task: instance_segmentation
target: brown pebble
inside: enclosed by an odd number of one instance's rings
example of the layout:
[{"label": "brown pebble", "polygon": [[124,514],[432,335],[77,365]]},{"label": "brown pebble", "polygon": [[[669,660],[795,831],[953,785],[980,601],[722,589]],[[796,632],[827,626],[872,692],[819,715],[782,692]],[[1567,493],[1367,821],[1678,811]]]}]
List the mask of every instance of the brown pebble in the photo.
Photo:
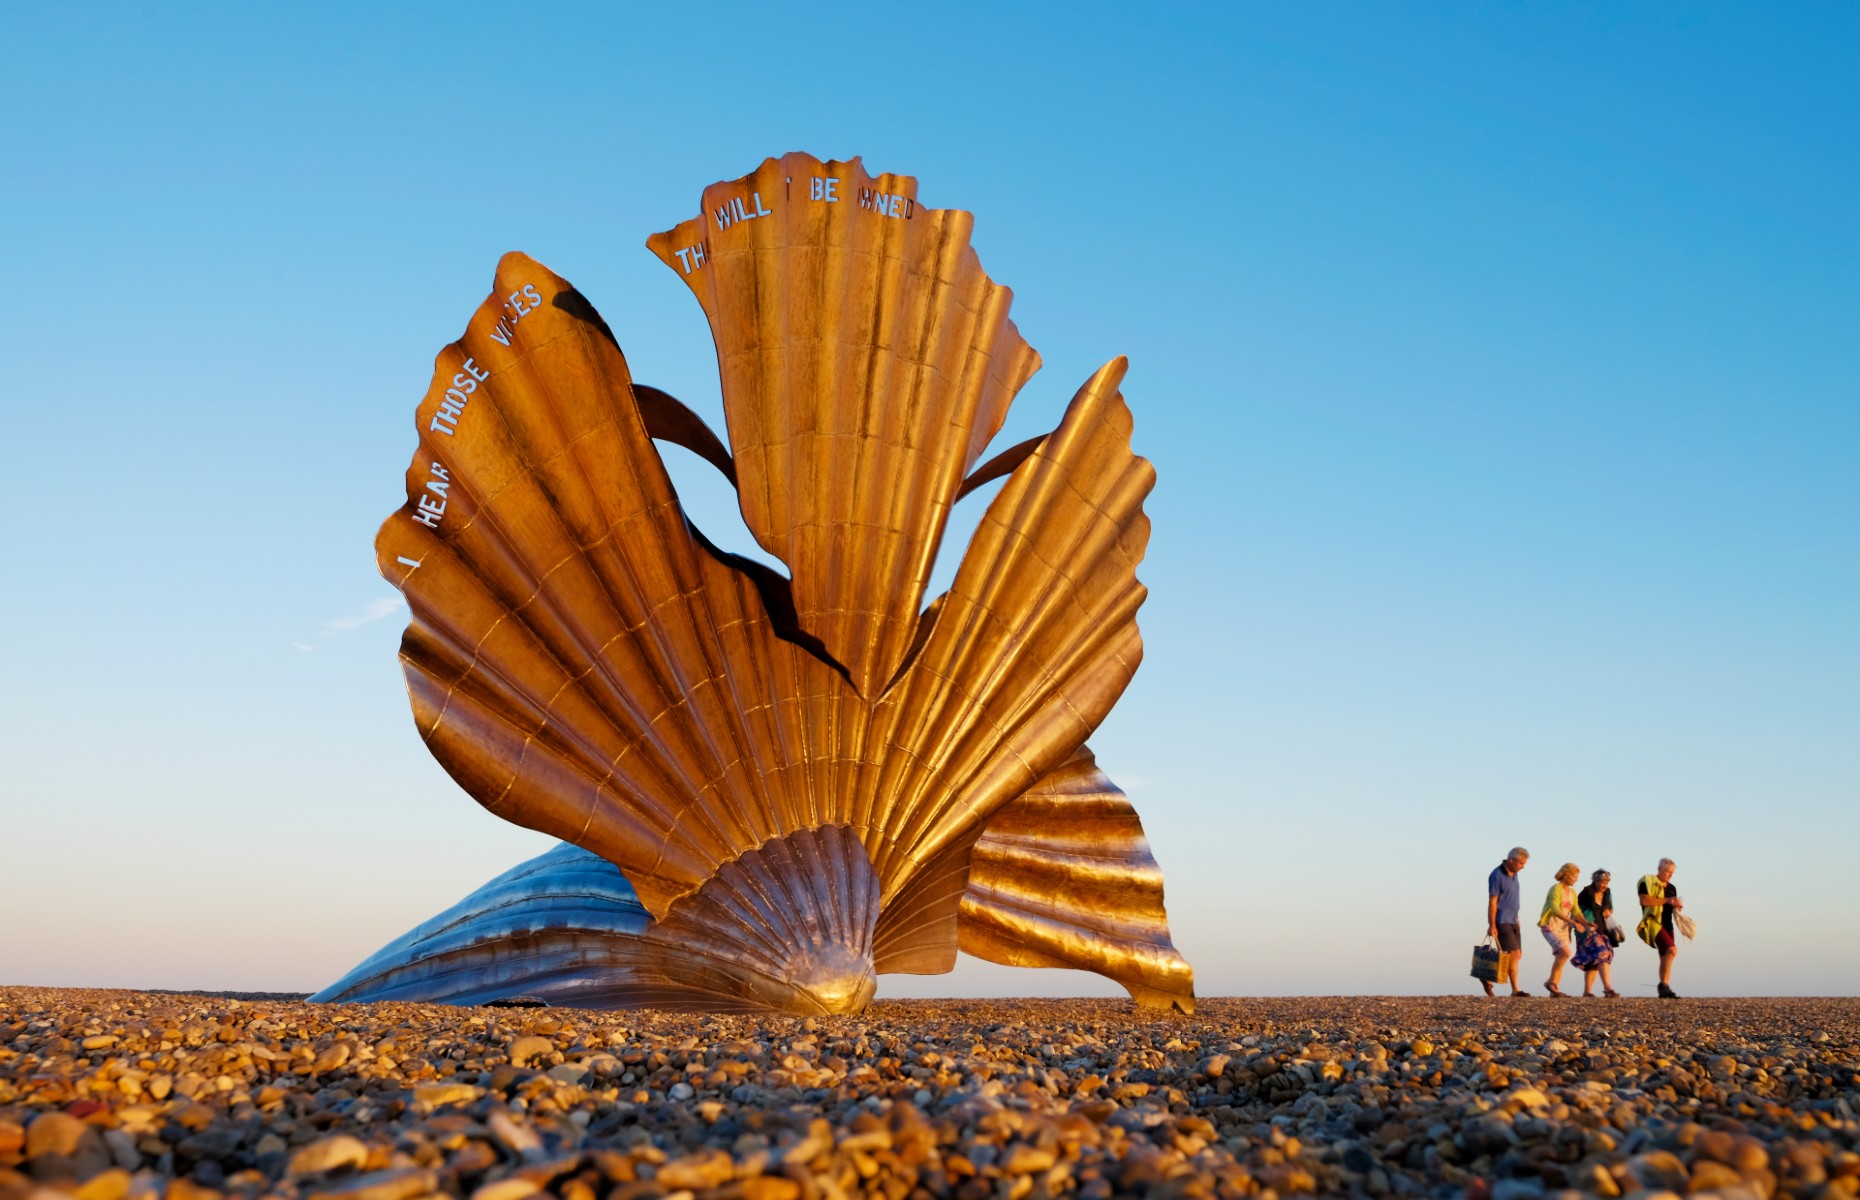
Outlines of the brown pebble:
[{"label": "brown pebble", "polygon": [[1630,1158],[1627,1165],[1632,1176],[1646,1188],[1654,1190],[1683,1191],[1687,1187],[1688,1173],[1685,1166],[1677,1156],[1667,1151],[1650,1151]]},{"label": "brown pebble", "polygon": [[25,1156],[29,1159],[50,1155],[69,1157],[75,1155],[86,1128],[85,1123],[63,1112],[45,1112],[32,1119],[25,1132]]},{"label": "brown pebble", "polygon": [[122,1200],[129,1192],[132,1180],[128,1171],[118,1167],[101,1172],[83,1183],[74,1193],[76,1200]]},{"label": "brown pebble", "polygon": [[512,1177],[482,1185],[472,1192],[471,1200],[521,1200],[540,1191],[540,1186],[529,1178]]},{"label": "brown pebble", "polygon": [[222,1193],[215,1189],[199,1185],[184,1177],[177,1176],[169,1182],[166,1194],[166,1200],[221,1200]]},{"label": "brown pebble", "polygon": [[335,1135],[317,1140],[298,1149],[289,1160],[287,1174],[294,1176],[323,1174],[345,1167],[360,1168],[366,1164],[368,1157],[368,1147],[358,1139],[349,1135]]},{"label": "brown pebble", "polygon": [[801,1185],[793,1180],[779,1176],[757,1175],[741,1181],[744,1200],[798,1200],[802,1192]]},{"label": "brown pebble", "polygon": [[527,1065],[536,1058],[549,1056],[555,1052],[555,1045],[549,1038],[535,1035],[517,1037],[509,1043],[507,1049],[508,1060],[514,1065]]},{"label": "brown pebble", "polygon": [[1054,1165],[1057,1157],[1052,1150],[1024,1144],[1019,1144],[1012,1147],[999,1165],[1004,1174],[1023,1175],[1046,1171]]},{"label": "brown pebble", "polygon": [[1742,1174],[1748,1175],[1768,1167],[1770,1160],[1769,1153],[1762,1143],[1753,1138],[1747,1136],[1736,1139],[1728,1162]]},{"label": "brown pebble", "polygon": [[1743,1183],[1743,1178],[1733,1167],[1714,1160],[1708,1159],[1694,1162],[1688,1187],[1690,1191],[1719,1190],[1739,1186]]},{"label": "brown pebble", "polygon": [[344,1042],[338,1042],[318,1054],[311,1067],[312,1074],[321,1074],[338,1069],[348,1063],[352,1052],[348,1044]]},{"label": "brown pebble", "polygon": [[666,1188],[700,1190],[718,1186],[732,1178],[734,1174],[734,1165],[730,1155],[718,1149],[708,1149],[669,1161],[659,1167],[655,1180]]},{"label": "brown pebble", "polygon": [[482,1088],[462,1083],[441,1083],[417,1086],[413,1091],[417,1101],[436,1107],[451,1104],[469,1104],[484,1095]]},{"label": "brown pebble", "polygon": [[347,1178],[306,1193],[307,1200],[403,1200],[433,1192],[438,1186],[438,1174],[427,1168],[398,1168],[372,1172]]}]

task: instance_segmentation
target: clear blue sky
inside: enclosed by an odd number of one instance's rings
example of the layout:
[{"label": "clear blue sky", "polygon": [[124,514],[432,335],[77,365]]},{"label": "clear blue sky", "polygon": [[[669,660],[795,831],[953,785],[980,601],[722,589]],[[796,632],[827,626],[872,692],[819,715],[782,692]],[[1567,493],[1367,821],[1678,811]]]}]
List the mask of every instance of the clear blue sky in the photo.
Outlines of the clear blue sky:
[{"label": "clear blue sky", "polygon": [[[918,176],[924,203],[976,212],[976,246],[1047,365],[1023,394],[1002,444],[1044,429],[1093,367],[1128,353],[1137,447],[1157,464],[1143,671],[1093,745],[1139,804],[1168,877],[1170,915],[1204,994],[1463,991],[1489,869],[1512,843],[1530,846],[1529,903],[1565,859],[1631,880],[1669,854],[1701,929],[1674,981],[1696,993],[1860,992],[1860,923],[1850,887],[1860,804],[1860,9],[1842,4],[1052,6],[320,6],[9,6],[0,51],[0,251],[11,280],[1,328],[0,982],[312,989],[545,841],[482,813],[429,758],[412,728],[394,651],[404,616],[372,568],[374,527],[397,503],[433,354],[463,328],[503,250],[524,249],[577,283],[611,322],[637,374],[718,418],[715,361],[698,305],[642,242],[696,212],[700,189],[792,148]],[[1103,991],[1094,978],[967,966],[954,977],[885,980],[884,993]],[[748,541],[714,475],[673,463],[699,525],[733,548]],[[1624,949],[1624,991],[1650,990],[1652,953]]]}]

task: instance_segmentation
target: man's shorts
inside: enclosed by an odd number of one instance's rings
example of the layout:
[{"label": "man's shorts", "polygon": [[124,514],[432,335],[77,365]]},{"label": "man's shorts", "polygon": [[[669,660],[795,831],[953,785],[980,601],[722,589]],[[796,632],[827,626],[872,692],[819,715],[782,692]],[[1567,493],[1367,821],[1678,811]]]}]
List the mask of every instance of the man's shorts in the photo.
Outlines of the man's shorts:
[{"label": "man's shorts", "polygon": [[1521,932],[1519,923],[1501,923],[1496,925],[1498,947],[1502,953],[1518,953],[1521,949]]},{"label": "man's shorts", "polygon": [[1657,935],[1655,941],[1655,947],[1662,956],[1674,953],[1676,949],[1676,944],[1673,933],[1668,930],[1662,929]]}]

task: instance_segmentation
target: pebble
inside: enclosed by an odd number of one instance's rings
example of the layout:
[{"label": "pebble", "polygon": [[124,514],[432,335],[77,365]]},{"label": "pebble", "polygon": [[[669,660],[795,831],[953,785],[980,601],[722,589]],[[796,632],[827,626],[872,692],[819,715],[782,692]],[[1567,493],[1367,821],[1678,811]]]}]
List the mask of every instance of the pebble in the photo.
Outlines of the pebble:
[{"label": "pebble", "polygon": [[511,1040],[507,1047],[507,1055],[511,1064],[520,1066],[526,1065],[536,1058],[549,1056],[555,1052],[555,1043],[548,1038],[536,1035],[526,1035]]},{"label": "pebble", "polygon": [[46,1111],[32,1117],[25,1129],[24,1148],[26,1157],[30,1159],[47,1155],[68,1156],[75,1154],[86,1127],[83,1121],[59,1111]]},{"label": "pebble", "polygon": [[1857,1197],[1860,1189],[1860,1000],[1486,1001],[1481,998],[1204,999],[1196,1017],[1159,1016],[1106,1000],[881,1002],[857,1017],[813,1018],[382,1004],[311,1006],[294,997],[151,993],[0,987],[0,1200],[772,1200],[1057,1200],[1061,1197],[1197,1200],[1313,1194],[1529,1200],[1536,1197]]},{"label": "pebble", "polygon": [[429,1195],[438,1187],[438,1174],[432,1170],[411,1167],[380,1171],[356,1176],[306,1194],[306,1200],[405,1200],[409,1197]]},{"label": "pebble", "polygon": [[323,1174],[345,1167],[361,1167],[367,1162],[369,1152],[367,1145],[355,1137],[343,1134],[323,1138],[302,1147],[290,1156],[286,1174],[294,1176]]},{"label": "pebble", "polygon": [[509,1177],[504,1179],[482,1185],[471,1193],[470,1200],[522,1200],[539,1192],[541,1188],[535,1181],[522,1177]]}]

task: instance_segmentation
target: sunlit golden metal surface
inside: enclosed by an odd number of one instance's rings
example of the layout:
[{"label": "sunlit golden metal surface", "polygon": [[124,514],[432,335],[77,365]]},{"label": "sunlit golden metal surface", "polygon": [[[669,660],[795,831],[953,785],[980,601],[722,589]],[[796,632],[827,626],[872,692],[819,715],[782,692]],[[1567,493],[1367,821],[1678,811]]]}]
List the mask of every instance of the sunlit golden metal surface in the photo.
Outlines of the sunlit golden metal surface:
[{"label": "sunlit golden metal surface", "polygon": [[[803,1012],[855,1011],[869,1001],[877,972],[949,970],[959,945],[996,961],[1084,966],[1119,980],[1141,1003],[1192,1005],[1191,973],[1169,943],[1157,870],[1128,804],[1081,749],[1136,671],[1150,464],[1133,454],[1119,358],[1085,381],[1054,431],[975,467],[1039,359],[1007,318],[1009,293],[984,275],[968,240],[970,214],[917,205],[915,181],[794,153],[704,193],[701,215],[648,242],[698,296],[718,346],[729,448],[671,396],[634,384],[614,336],[579,292],[532,259],[511,253],[462,338],[442,351],[416,419],[421,441],[406,478],[408,500],[377,535],[378,563],[413,611],[401,651],[419,733],[448,772],[489,811],[582,847],[618,868],[644,915],[639,929],[595,929],[577,942],[556,925],[463,939],[443,962],[402,938],[331,991],[353,999],[410,987],[436,1000],[561,978],[610,1003],[753,1004]],[[715,549],[686,520],[652,439],[689,446],[737,484],[747,527],[793,578]],[[1004,476],[946,594],[924,607],[924,593],[952,505],[980,482]]]}]

